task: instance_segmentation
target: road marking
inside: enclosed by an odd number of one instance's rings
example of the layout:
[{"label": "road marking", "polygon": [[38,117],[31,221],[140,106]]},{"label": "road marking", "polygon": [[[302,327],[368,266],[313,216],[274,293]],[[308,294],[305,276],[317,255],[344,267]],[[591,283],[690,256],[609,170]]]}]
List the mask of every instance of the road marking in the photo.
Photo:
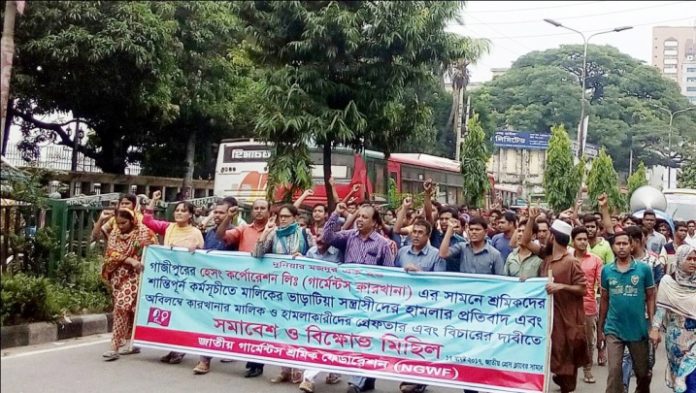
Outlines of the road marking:
[{"label": "road marking", "polygon": [[100,344],[108,343],[112,339],[102,339],[102,340],[66,346],[45,349],[8,355],[2,356],[2,360],[4,361],[8,359],[17,358],[36,355],[47,353],[61,351]]}]

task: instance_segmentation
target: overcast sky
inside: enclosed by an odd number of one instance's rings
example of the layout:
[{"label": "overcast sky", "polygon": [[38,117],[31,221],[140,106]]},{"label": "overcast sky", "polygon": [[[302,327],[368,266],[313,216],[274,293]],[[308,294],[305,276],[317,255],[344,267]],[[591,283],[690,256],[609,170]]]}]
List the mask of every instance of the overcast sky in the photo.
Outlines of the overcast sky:
[{"label": "overcast sky", "polygon": [[590,43],[615,46],[621,51],[649,64],[651,55],[652,26],[696,26],[696,2],[692,1],[528,1],[524,2],[512,1],[468,1],[463,12],[464,26],[452,25],[448,30],[469,36],[489,38],[492,42],[491,52],[471,68],[473,82],[491,80],[490,68],[509,67],[513,61],[522,55],[534,50],[541,50],[558,47],[562,44],[582,44],[582,39],[579,34],[543,22],[544,18],[553,19],[577,30],[591,33],[621,26],[634,26],[632,30],[595,36],[591,39]]}]

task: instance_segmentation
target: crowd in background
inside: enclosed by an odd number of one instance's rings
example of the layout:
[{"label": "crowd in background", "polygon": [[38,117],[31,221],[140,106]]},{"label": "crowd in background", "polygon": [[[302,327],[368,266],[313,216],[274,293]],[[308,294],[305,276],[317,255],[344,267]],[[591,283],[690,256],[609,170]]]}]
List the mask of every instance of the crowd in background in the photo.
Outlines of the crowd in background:
[{"label": "crowd in background", "polygon": [[[583,371],[583,383],[596,383],[593,373],[595,347],[597,351],[596,365],[608,367],[607,393],[627,393],[634,375],[638,393],[650,392],[655,348],[664,337],[668,361],[666,384],[676,392],[696,393],[696,222],[675,221],[673,226],[648,209],[640,219],[628,214],[611,214],[606,195],[598,197],[598,212],[582,212],[580,202],[571,209],[557,213],[531,206],[514,210],[499,206],[487,210],[441,204],[433,199],[436,187],[429,179],[423,185],[423,206],[416,208],[412,197],[406,196],[398,209],[356,203],[355,189],[337,204],[333,211],[318,203],[305,213],[300,210],[312,191],[307,191],[292,204],[273,205],[265,200],[255,200],[245,222],[236,199],[230,196],[205,209],[186,201],[176,202],[172,223],[154,218],[154,210],[162,195],[157,191],[145,202],[130,194],[123,197],[115,209],[106,209],[95,224],[94,239],[104,238],[107,244],[103,275],[114,291],[114,332],[110,350],[104,353],[105,360],[116,360],[122,355],[138,353],[139,349],[128,344],[133,324],[138,277],[142,269],[142,249],[150,243],[188,248],[241,251],[258,258],[267,253],[301,256],[337,263],[353,263],[401,268],[409,272],[422,271],[486,274],[517,277],[522,281],[534,277],[552,277],[546,289],[554,298],[554,314],[551,341],[551,373],[563,393],[575,391],[580,367]],[[296,383],[303,392],[314,393],[318,370],[283,369],[270,383]],[[357,393],[374,389],[376,379],[355,376],[348,378],[347,393]],[[264,364],[249,362],[244,377],[253,378],[263,374]],[[202,356],[193,371],[199,375],[210,371],[211,358]],[[182,353],[171,352],[160,358],[163,363],[178,364],[186,356]],[[427,386],[405,382],[400,385],[401,392],[423,392]],[[342,376],[332,373],[325,377],[326,384],[338,384]]]}]

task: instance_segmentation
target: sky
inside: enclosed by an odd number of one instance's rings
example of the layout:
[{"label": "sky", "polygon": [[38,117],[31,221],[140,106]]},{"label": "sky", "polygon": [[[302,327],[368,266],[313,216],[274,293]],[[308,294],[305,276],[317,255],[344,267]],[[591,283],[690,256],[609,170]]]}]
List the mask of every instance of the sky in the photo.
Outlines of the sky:
[{"label": "sky", "polygon": [[611,45],[637,59],[650,63],[653,26],[696,26],[696,1],[485,1],[468,1],[462,13],[464,26],[454,23],[448,26],[448,31],[472,37],[489,38],[492,43],[491,52],[470,68],[472,82],[482,82],[492,79],[490,69],[509,67],[515,59],[530,51],[556,48],[563,44],[583,44],[580,34],[543,22],[545,18],[552,19],[572,28],[589,34],[622,26],[633,26],[633,29],[615,33],[603,34],[591,38],[590,44]]}]

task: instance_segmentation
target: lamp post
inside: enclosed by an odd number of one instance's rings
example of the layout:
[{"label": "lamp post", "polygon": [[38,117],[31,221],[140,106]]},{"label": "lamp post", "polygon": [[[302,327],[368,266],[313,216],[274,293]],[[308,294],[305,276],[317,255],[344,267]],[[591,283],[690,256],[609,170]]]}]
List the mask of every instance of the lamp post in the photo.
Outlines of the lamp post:
[{"label": "lamp post", "polygon": [[[686,112],[690,110],[696,109],[696,107],[691,107],[676,111],[671,111],[668,109],[654,105],[652,106],[669,114],[670,118],[669,124],[668,143],[668,148],[670,161],[671,161],[672,151],[671,149],[672,145],[672,140],[673,120],[676,115]],[[671,165],[668,165],[668,173],[667,188],[671,188]]]},{"label": "lamp post", "polygon": [[628,30],[634,28],[631,26],[627,26],[617,27],[613,29],[594,33],[586,37],[584,33],[578,30],[571,28],[551,19],[544,19],[544,21],[556,27],[560,27],[577,33],[582,37],[584,42],[583,59],[583,63],[581,73],[581,114],[578,129],[578,149],[577,156],[579,160],[583,157],[586,140],[586,128],[584,121],[586,114],[585,106],[586,78],[586,66],[588,42],[593,37],[598,35]]}]

